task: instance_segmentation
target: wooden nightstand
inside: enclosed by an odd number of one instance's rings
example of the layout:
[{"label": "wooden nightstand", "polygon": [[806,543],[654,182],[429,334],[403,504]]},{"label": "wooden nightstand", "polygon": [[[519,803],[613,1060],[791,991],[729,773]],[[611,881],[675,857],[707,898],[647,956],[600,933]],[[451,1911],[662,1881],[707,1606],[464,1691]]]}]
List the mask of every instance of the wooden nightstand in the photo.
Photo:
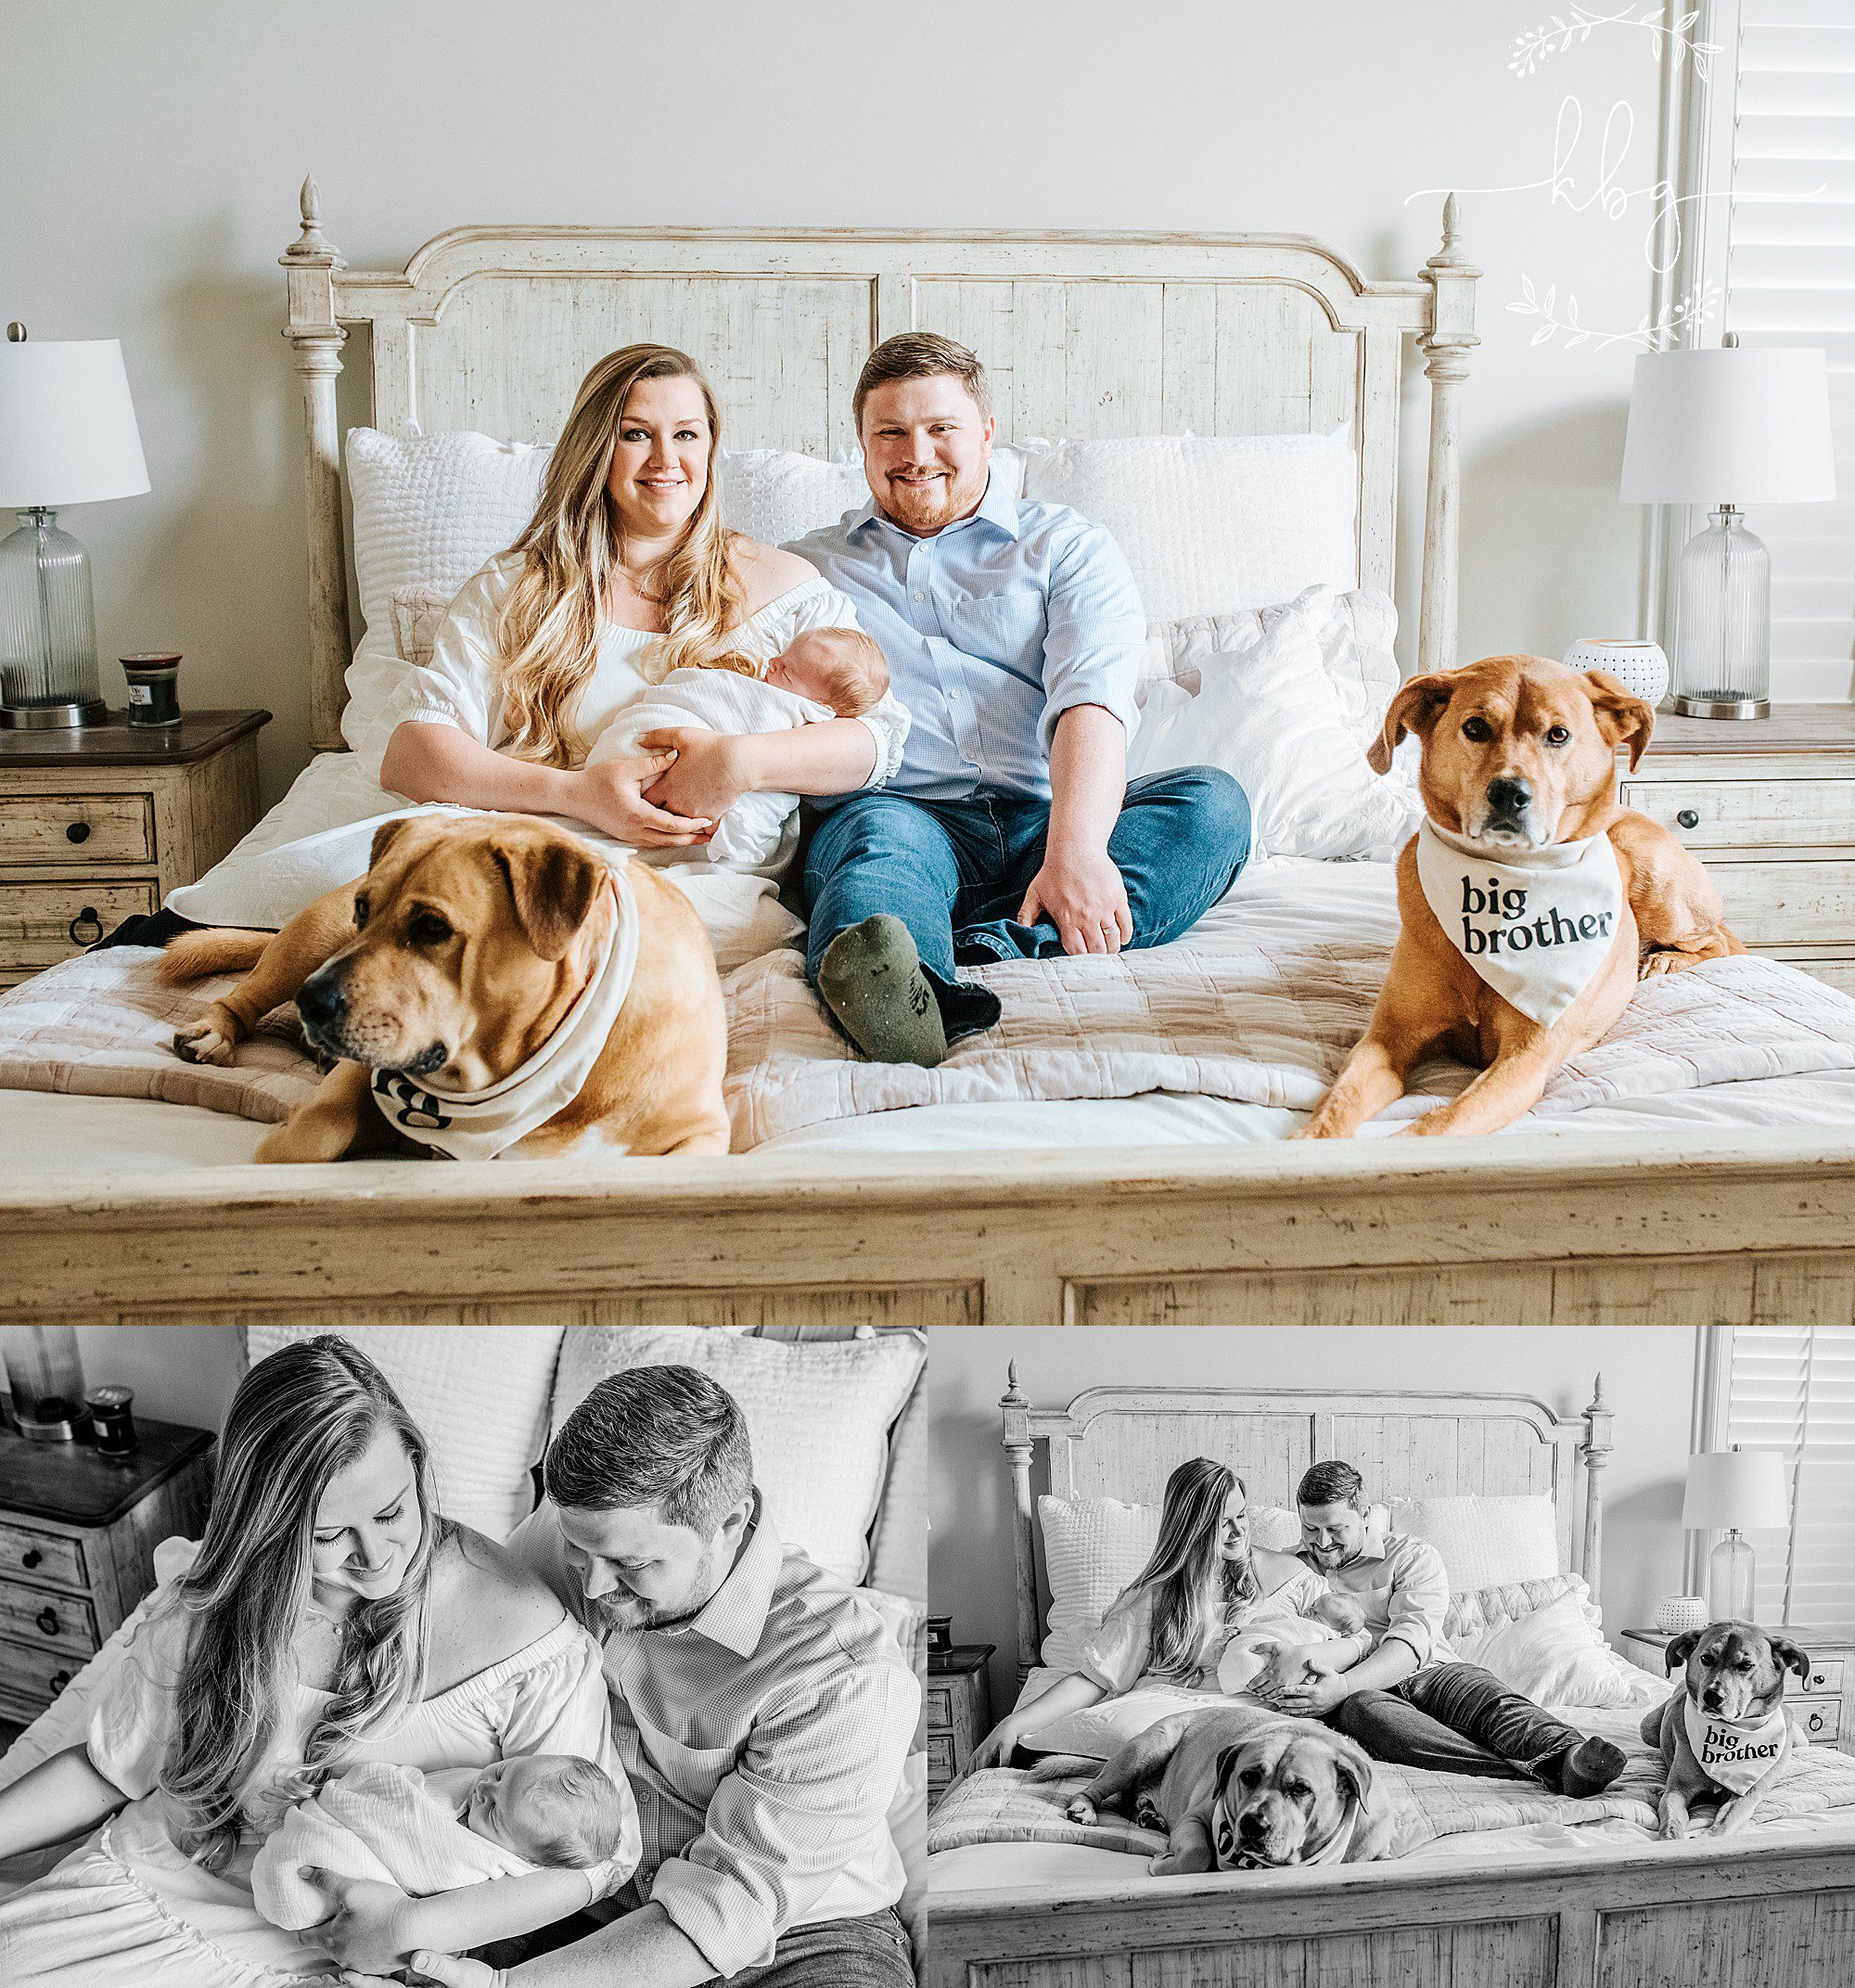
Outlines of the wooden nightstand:
[{"label": "wooden nightstand", "polygon": [[[1838,1747],[1843,1751],[1855,1752],[1855,1630],[1811,1631],[1783,1629],[1811,1659],[1810,1677],[1799,1684],[1793,1674],[1787,1674],[1786,1704],[1797,1727],[1808,1735],[1812,1744]],[[1672,1634],[1654,1629],[1632,1629],[1622,1632],[1622,1651],[1631,1661],[1658,1679],[1666,1677],[1665,1652]],[[1669,1678],[1670,1690],[1676,1687],[1677,1679]]]},{"label": "wooden nightstand", "polygon": [[930,1812],[950,1785],[968,1770],[975,1746],[992,1726],[988,1663],[995,1646],[956,1646],[929,1655],[926,1705]]},{"label": "wooden nightstand", "polygon": [[1658,714],[1653,742],[1638,771],[1622,776],[1620,801],[1667,827],[1707,865],[1724,897],[1729,924],[1749,948],[1788,960],[1847,992],[1855,993],[1855,707],[1848,705],[1777,705],[1768,719],[1732,723]]},{"label": "wooden nightstand", "polygon": [[9,986],[85,948],[132,914],[155,911],[167,891],[195,879],[247,832],[259,815],[256,735],[271,715],[262,711],[195,712],[172,728],[133,728],[121,722],[67,731],[0,731],[0,987]]},{"label": "wooden nightstand", "polygon": [[87,1443],[45,1443],[21,1438],[9,1424],[0,1428],[0,1717],[30,1723],[50,1703],[153,1586],[152,1548],[170,1534],[198,1535],[210,1496],[213,1437],[204,1430],[137,1417],[140,1449],[121,1461],[101,1456]]}]

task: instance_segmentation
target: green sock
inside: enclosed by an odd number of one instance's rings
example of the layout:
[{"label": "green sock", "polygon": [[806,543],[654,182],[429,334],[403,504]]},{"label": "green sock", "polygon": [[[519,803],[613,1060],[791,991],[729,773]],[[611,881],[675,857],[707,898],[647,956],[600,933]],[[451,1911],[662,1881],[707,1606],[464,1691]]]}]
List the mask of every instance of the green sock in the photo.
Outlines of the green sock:
[{"label": "green sock", "polygon": [[819,989],[825,1000],[856,1046],[872,1061],[936,1066],[947,1056],[947,1044],[937,998],[920,966],[917,949],[906,926],[892,915],[877,914],[837,934],[819,965]]}]

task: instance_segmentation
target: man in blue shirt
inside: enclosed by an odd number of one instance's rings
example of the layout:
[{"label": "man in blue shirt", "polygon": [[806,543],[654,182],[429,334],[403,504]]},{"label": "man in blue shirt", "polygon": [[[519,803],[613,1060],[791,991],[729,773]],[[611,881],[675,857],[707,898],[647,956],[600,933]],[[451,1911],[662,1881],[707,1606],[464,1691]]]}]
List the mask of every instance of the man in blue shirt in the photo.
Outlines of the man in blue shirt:
[{"label": "man in blue shirt", "polygon": [[1218,769],[1191,767],[1127,783],[1125,762],[1146,622],[1127,561],[1108,533],[1068,507],[1018,500],[989,475],[993,432],[983,367],[969,350],[938,334],[915,331],[886,340],[864,364],[853,402],[872,503],[791,545],[852,599],[913,721],[900,770],[885,786],[820,803],[805,862],[810,975],[850,1037],[871,1059],[938,1064],[951,1041],[995,1023],[1001,1006],[990,990],[957,978],[959,966],[1159,944],[1183,933],[1228,889],[1249,853],[1249,809],[1240,786]]}]

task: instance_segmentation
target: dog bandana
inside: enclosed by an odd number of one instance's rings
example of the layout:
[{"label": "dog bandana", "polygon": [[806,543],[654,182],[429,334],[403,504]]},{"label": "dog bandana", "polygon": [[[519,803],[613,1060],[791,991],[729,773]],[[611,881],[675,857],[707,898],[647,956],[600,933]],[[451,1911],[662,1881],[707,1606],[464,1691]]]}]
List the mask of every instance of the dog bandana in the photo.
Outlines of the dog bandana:
[{"label": "dog bandana", "polygon": [[1584,990],[1612,948],[1624,904],[1620,874],[1608,835],[1546,846],[1516,861],[1497,862],[1425,819],[1416,837],[1418,878],[1426,898],[1452,945],[1484,981],[1527,1017],[1549,1027]]},{"label": "dog bandana", "polygon": [[1682,1714],[1686,1735],[1696,1762],[1710,1780],[1737,1793],[1746,1790],[1770,1772],[1785,1750],[1786,1719],[1781,1703],[1761,1721],[1749,1727],[1726,1722],[1697,1707],[1691,1697],[1684,1697]]},{"label": "dog bandana", "polygon": [[[1353,1839],[1360,1815],[1358,1806],[1349,1807],[1343,1825],[1329,1841],[1311,1856],[1303,1857],[1295,1867],[1342,1863]],[[1235,1841],[1240,1841],[1230,1824],[1223,1800],[1220,1795],[1213,1803],[1213,1841],[1226,1832]],[[1279,1867],[1246,1851],[1240,1851],[1231,1869],[1273,1869]]]},{"label": "dog bandana", "polygon": [[376,1073],[372,1088],[378,1109],[404,1135],[454,1160],[493,1160],[559,1112],[578,1096],[604,1047],[631,986],[638,952],[638,916],[633,891],[620,865],[609,869],[616,903],[603,951],[584,989],[549,1039],[518,1069],[483,1089],[472,1091],[447,1088],[436,1080],[384,1071]]}]

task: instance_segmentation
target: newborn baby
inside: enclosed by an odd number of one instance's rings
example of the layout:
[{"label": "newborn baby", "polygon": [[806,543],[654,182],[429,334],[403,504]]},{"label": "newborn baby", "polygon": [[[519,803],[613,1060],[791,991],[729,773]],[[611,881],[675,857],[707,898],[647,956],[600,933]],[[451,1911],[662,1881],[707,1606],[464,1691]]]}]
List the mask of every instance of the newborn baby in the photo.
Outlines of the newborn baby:
[{"label": "newborn baby", "polygon": [[[595,740],[584,763],[640,755],[639,738],[670,726],[693,726],[725,734],[763,734],[838,717],[862,719],[876,736],[878,769],[894,765],[909,723],[905,710],[889,691],[889,673],[877,644],[855,628],[827,627],[805,631],[765,664],[763,675],[729,664],[673,670],[653,692],[624,709]],[[778,791],[743,794],[719,821],[706,850],[707,859],[770,875],[784,867],[796,843],[798,796]],[[638,860],[683,863],[703,859],[703,849],[638,851]]]},{"label": "newborn baby", "polygon": [[1230,1696],[1247,1691],[1282,1650],[1359,1634],[1365,1621],[1362,1606],[1350,1596],[1328,1592],[1311,1605],[1308,1616],[1280,1617],[1232,1636],[1218,1665],[1218,1689]]},{"label": "newborn baby", "polygon": [[345,1876],[387,1881],[419,1898],[540,1868],[579,1871],[585,1879],[585,1895],[569,1905],[574,1910],[603,1895],[630,1875],[642,1853],[639,1828],[631,1790],[592,1762],[569,1756],[534,1754],[497,1761],[481,1769],[451,1769],[423,1775],[416,1769],[386,1763],[362,1764],[332,1777],[317,1795],[298,1803],[260,1850],[252,1869],[253,1897],[271,1923],[293,1931],[321,1923],[333,1909],[327,1896],[300,1875],[304,1864]]}]

